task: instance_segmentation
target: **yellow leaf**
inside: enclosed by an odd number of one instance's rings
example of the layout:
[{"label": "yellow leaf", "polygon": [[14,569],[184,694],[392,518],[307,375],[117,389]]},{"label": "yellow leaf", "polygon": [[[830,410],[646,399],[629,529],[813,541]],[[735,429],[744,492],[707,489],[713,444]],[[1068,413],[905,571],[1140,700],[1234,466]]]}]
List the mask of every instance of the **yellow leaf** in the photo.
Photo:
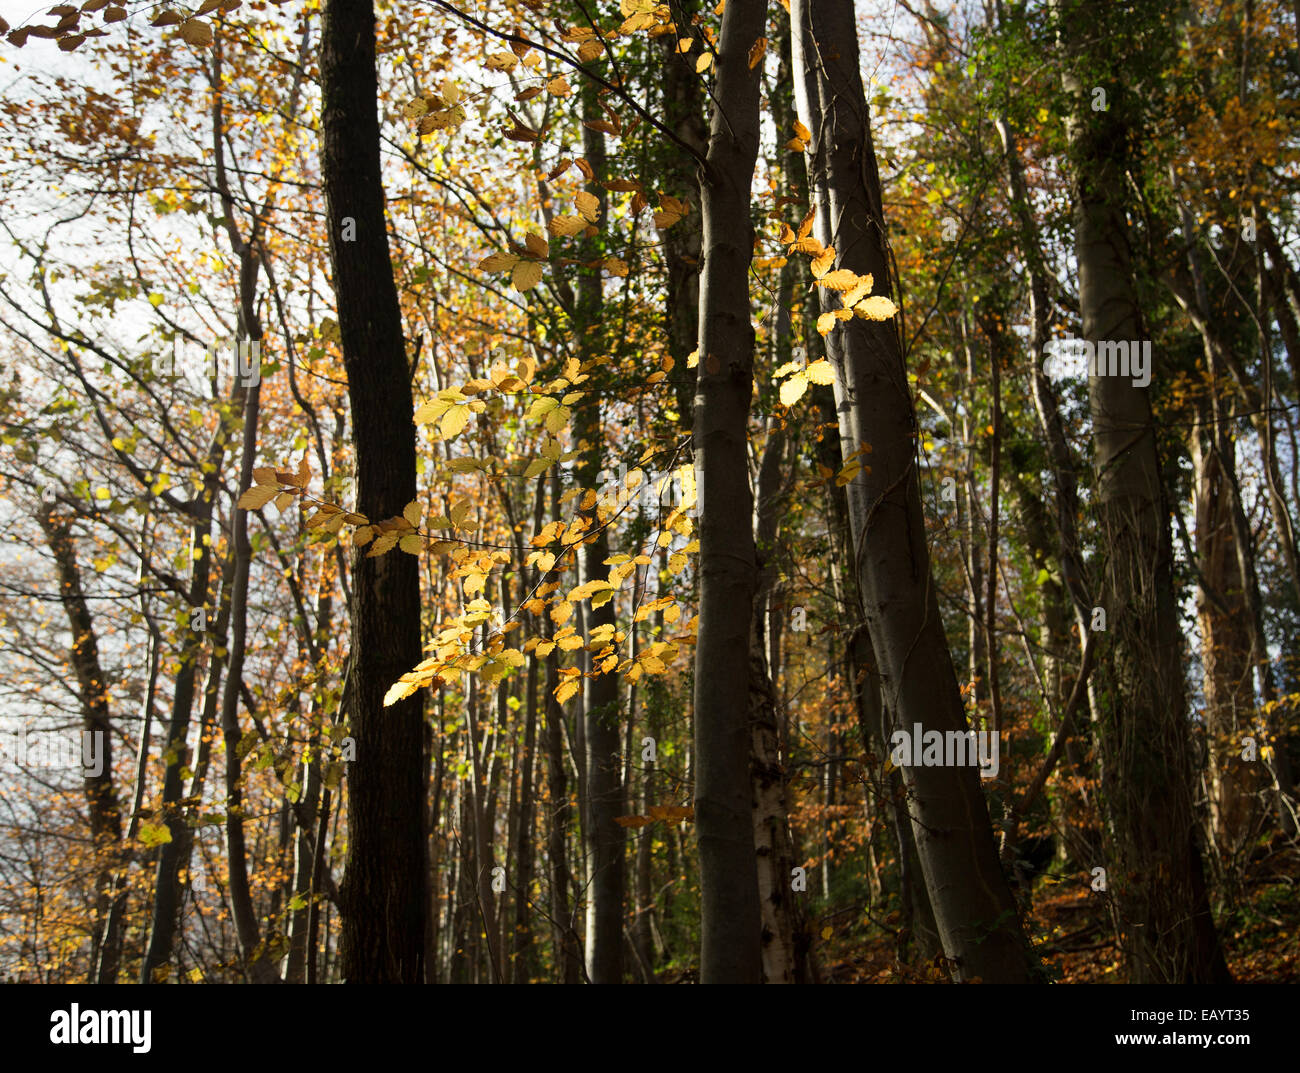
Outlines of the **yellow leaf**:
[{"label": "yellow leaf", "polygon": [[835,377],[833,366],[826,360],[822,359],[809,365],[805,371],[805,375],[811,383],[821,385],[833,384]]},{"label": "yellow leaf", "polygon": [[418,528],[420,524],[423,512],[421,505],[418,501],[412,501],[405,506],[402,513],[404,519],[409,523],[412,528]]},{"label": "yellow leaf", "polygon": [[487,271],[501,271],[512,268],[519,260],[518,256],[508,252],[496,252],[483,259],[479,265],[479,269]]},{"label": "yellow leaf", "polygon": [[383,706],[387,707],[407,697],[421,687],[418,681],[409,681],[404,678],[389,688],[383,699]]},{"label": "yellow leaf", "polygon": [[530,420],[536,420],[544,416],[556,408],[559,404],[558,400],[552,397],[547,396],[543,396],[534,400],[526,416]]},{"label": "yellow leaf", "polygon": [[840,269],[821,276],[817,279],[817,285],[837,291],[848,291],[855,287],[859,281],[857,274],[847,269]]},{"label": "yellow leaf", "polygon": [[821,313],[817,318],[816,326],[818,333],[823,336],[829,333],[838,319],[835,311]]},{"label": "yellow leaf", "polygon": [[799,373],[782,383],[779,394],[781,403],[788,407],[792,406],[804,395],[808,388],[808,380],[805,373]]},{"label": "yellow leaf", "polygon": [[810,141],[812,136],[811,132],[803,123],[796,119],[793,125],[793,129],[798,138],[805,142]]},{"label": "yellow leaf", "polygon": [[765,54],[768,42],[766,38],[760,37],[754,43],[751,47],[748,54],[748,66],[751,71],[761,62]]},{"label": "yellow leaf", "polygon": [[592,60],[601,55],[604,51],[604,47],[600,40],[596,38],[588,38],[580,44],[578,52],[579,60],[584,63]]},{"label": "yellow leaf", "polygon": [[252,485],[242,494],[237,503],[238,508],[246,510],[256,510],[264,506],[278,494],[276,486],[258,485]]},{"label": "yellow leaf", "polygon": [[602,262],[602,266],[609,274],[620,278],[625,277],[629,274],[629,269],[627,264],[624,260],[614,257],[605,257]]},{"label": "yellow leaf", "polygon": [[397,544],[400,534],[396,531],[389,531],[380,534],[372,543],[366,557],[376,557],[385,554]]},{"label": "yellow leaf", "polygon": [[851,307],[864,298],[869,295],[874,282],[872,274],[868,274],[859,278],[857,284],[845,293],[842,298],[844,306]]},{"label": "yellow leaf", "polygon": [[572,679],[561,684],[556,690],[554,694],[558,703],[563,704],[579,692],[580,682],[576,680]]},{"label": "yellow leaf", "polygon": [[464,523],[467,519],[472,506],[471,502],[467,498],[453,505],[449,513],[449,519],[453,527],[457,529],[465,529]]},{"label": "yellow leaf", "polygon": [[548,431],[555,435],[565,427],[571,416],[572,412],[569,407],[561,405],[553,409],[546,415],[545,424]]},{"label": "yellow leaf", "polygon": [[569,237],[583,232],[587,226],[587,222],[578,216],[563,215],[554,217],[547,224],[548,231],[555,236]]},{"label": "yellow leaf", "polygon": [[543,272],[542,267],[539,263],[530,261],[518,261],[512,269],[512,283],[518,291],[525,292],[533,288],[540,282]]},{"label": "yellow leaf", "polygon": [[860,317],[864,319],[881,321],[892,318],[898,311],[896,306],[888,297],[876,295],[865,299],[855,306],[853,312]]},{"label": "yellow leaf", "polygon": [[282,514],[293,501],[295,497],[291,492],[283,492],[276,496],[275,501],[275,508]]},{"label": "yellow leaf", "polygon": [[711,53],[706,52],[697,58],[695,67],[697,74],[702,74],[711,66],[713,58]]},{"label": "yellow leaf", "polygon": [[825,926],[820,933],[823,940],[829,940],[833,934],[833,929],[829,926]]},{"label": "yellow leaf", "polygon": [[553,622],[557,625],[563,625],[571,616],[573,612],[573,604],[566,600],[558,605],[550,611],[550,616]]},{"label": "yellow leaf", "polygon": [[255,467],[252,472],[254,482],[259,485],[277,485],[276,471],[274,467]]},{"label": "yellow leaf", "polygon": [[409,533],[401,537],[399,544],[399,548],[404,552],[415,555],[419,555],[423,546],[422,540],[417,534]]},{"label": "yellow leaf", "polygon": [[813,277],[819,280],[824,277],[834,263],[835,250],[833,246],[824,248],[812,261],[810,266]]},{"label": "yellow leaf", "polygon": [[599,198],[589,192],[584,191],[577,194],[575,198],[575,204],[580,214],[590,223],[596,223],[599,210]]},{"label": "yellow leaf", "polygon": [[467,406],[453,405],[444,415],[439,426],[440,433],[444,439],[451,439],[460,433],[465,427],[468,421],[470,411]]}]

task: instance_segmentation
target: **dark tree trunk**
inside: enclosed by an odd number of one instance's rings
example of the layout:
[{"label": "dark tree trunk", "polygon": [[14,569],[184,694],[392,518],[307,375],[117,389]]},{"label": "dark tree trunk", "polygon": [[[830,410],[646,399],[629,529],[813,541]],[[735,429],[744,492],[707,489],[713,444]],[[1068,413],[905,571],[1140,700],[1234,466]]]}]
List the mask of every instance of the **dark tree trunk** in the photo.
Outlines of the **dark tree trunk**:
[{"label": "dark tree trunk", "polygon": [[[349,856],[341,896],[343,977],[350,982],[418,982],[422,978],[424,900],[422,826],[424,803],[422,692],[383,708],[383,698],[390,685],[421,661],[418,558],[396,552],[373,558],[359,552],[353,567],[351,662],[353,706],[351,732],[358,749],[348,775]],[[416,454],[410,374],[389,253],[380,165],[374,10],[372,0],[325,0],[321,56],[322,110],[322,168],[333,270],[356,449],[357,510],[373,521],[396,515],[416,497]]]},{"label": "dark tree trunk", "polygon": [[749,67],[748,52],[765,31],[766,5],[762,0],[730,0],[723,14],[708,156],[701,178],[704,264],[700,287],[699,354],[694,420],[694,443],[700,510],[700,597],[695,682],[695,808],[700,851],[702,906],[701,983],[755,983],[761,981],[760,921],[751,803],[748,692],[751,620],[756,573],[747,454],[747,424],[753,380],[754,330],[750,319],[749,274],[753,244],[750,204],[751,184],[759,141],[760,68]]}]

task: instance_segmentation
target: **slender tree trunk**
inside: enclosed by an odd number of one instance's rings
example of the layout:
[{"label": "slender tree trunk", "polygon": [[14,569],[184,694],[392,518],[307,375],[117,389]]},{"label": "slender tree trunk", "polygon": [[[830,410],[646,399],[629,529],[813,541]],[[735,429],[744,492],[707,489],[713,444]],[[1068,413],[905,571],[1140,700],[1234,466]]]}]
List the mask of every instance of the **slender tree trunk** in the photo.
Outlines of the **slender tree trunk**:
[{"label": "slender tree trunk", "polygon": [[[1196,819],[1191,797],[1192,770],[1168,515],[1149,396],[1131,377],[1093,369],[1088,377],[1101,545],[1105,550],[1104,597],[1107,629],[1098,663],[1102,707],[1099,731],[1111,843],[1106,882],[1117,906],[1130,983],[1221,982],[1229,978],[1211,916],[1199,849],[1195,841]],[[1093,343],[1119,340],[1138,347],[1145,334],[1132,278],[1124,201],[1128,130],[1121,101],[1106,110],[1092,111],[1083,84],[1067,71],[1064,84],[1077,112],[1066,122],[1073,158],[1076,243],[1083,338]],[[1058,1],[1064,32],[1075,35],[1097,5]],[[1112,67],[1103,56],[1072,49],[1069,57],[1099,78]]]},{"label": "slender tree trunk", "polygon": [[747,457],[747,425],[752,387],[755,333],[750,319],[749,274],[753,244],[749,197],[759,141],[760,70],[749,65],[748,54],[766,28],[765,0],[730,0],[724,11],[715,67],[714,107],[707,160],[701,175],[704,266],[700,285],[699,354],[694,420],[694,446],[700,509],[700,597],[695,682],[695,806],[700,856],[702,907],[700,979],[704,983],[756,983],[761,979],[760,924],[749,770],[750,736],[747,688],[756,570]]},{"label": "slender tree trunk", "polygon": [[[424,800],[422,691],[384,708],[382,699],[391,684],[421,661],[418,559],[400,553],[371,558],[359,551],[354,564],[351,651],[354,705],[351,729],[358,753],[349,770],[348,863],[341,893],[343,977],[350,982],[417,982],[422,978],[424,898],[422,827]],[[395,516],[416,497],[416,454],[410,374],[389,253],[380,162],[373,0],[325,0],[320,68],[322,88],[322,170],[343,353],[348,379],[356,454],[358,512],[373,521]]]},{"label": "slender tree trunk", "polygon": [[[896,325],[855,319],[833,329],[827,339],[835,376],[844,457],[854,457],[865,444],[872,452],[847,488],[858,587],[885,694],[885,706],[895,722],[914,734],[916,724],[941,733],[966,733],[967,726],[955,672],[942,625],[925,536],[915,452],[916,422]],[[859,65],[852,0],[791,0],[796,86],[801,120],[814,136],[809,148],[819,240],[837,251],[837,266],[873,276],[875,293],[889,294],[891,277],[879,183]],[[1000,868],[978,775],[974,767],[905,767],[905,779],[913,797],[913,828],[943,947],[955,978],[1003,982],[1027,982],[1034,964],[1013,897]]]},{"label": "slender tree trunk", "polygon": [[38,519],[54,559],[62,603],[72,637],[71,660],[82,710],[83,793],[86,801],[94,858],[95,900],[89,982],[114,983],[117,977],[119,949],[113,944],[107,926],[113,902],[115,864],[122,847],[122,820],[112,765],[112,729],[108,698],[108,685],[100,664],[95,626],[82,585],[76,551],[68,521],[55,517],[52,506],[43,504]]}]

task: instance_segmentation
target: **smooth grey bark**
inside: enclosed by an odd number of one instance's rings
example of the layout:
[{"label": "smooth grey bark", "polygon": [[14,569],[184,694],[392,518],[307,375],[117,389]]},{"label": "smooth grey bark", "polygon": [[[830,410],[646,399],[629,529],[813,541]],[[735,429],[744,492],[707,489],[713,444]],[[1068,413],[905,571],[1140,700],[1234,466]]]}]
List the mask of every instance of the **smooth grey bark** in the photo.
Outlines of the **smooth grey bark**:
[{"label": "smooth grey bark", "polygon": [[694,450],[700,513],[700,597],[694,685],[695,813],[699,843],[702,908],[700,978],[702,983],[757,983],[761,979],[760,922],[751,801],[748,690],[751,623],[756,570],[747,452],[747,426],[752,388],[755,332],[750,319],[749,272],[752,257],[751,184],[759,143],[760,69],[749,67],[748,52],[765,31],[767,6],[764,0],[728,0],[714,64],[716,75],[707,160],[700,173],[704,262],[700,285],[698,368],[694,413]]},{"label": "smooth grey bark", "polygon": [[[968,729],[955,671],[941,621],[926,542],[916,461],[916,421],[896,324],[855,319],[835,327],[826,339],[836,374],[836,399],[844,457],[853,457],[867,443],[872,453],[847,489],[854,550],[853,563],[867,626],[881,677],[885,706],[896,725],[963,734]],[[876,294],[890,294],[892,280],[879,182],[859,64],[852,0],[791,0],[796,95],[801,119],[814,136],[808,150],[818,239],[837,250],[836,267],[874,276]],[[973,767],[905,767],[917,848],[943,948],[955,979],[1027,983],[1035,962],[1019,919],[1016,903],[1000,868],[978,774]],[[838,305],[823,288],[825,309]]]}]

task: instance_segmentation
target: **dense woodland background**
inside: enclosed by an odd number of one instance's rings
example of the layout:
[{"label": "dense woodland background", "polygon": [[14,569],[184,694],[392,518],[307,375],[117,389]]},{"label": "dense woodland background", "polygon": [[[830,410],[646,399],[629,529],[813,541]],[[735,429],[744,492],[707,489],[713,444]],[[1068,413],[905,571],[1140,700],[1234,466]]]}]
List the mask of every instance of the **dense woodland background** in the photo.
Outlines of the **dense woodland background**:
[{"label": "dense woodland background", "polygon": [[[1296,769],[1300,761],[1300,215],[1300,5],[1259,0],[978,2],[601,0],[205,2],[196,7],[91,0],[41,11],[5,4],[0,135],[0,732],[0,973],[40,982],[593,982],[1296,981],[1300,934]],[[1000,734],[996,778],[962,764],[897,766],[890,735],[917,727]],[[87,732],[112,745],[102,772],[24,761],[14,745]],[[1061,359],[1073,339],[1150,345],[1149,378]]]}]

